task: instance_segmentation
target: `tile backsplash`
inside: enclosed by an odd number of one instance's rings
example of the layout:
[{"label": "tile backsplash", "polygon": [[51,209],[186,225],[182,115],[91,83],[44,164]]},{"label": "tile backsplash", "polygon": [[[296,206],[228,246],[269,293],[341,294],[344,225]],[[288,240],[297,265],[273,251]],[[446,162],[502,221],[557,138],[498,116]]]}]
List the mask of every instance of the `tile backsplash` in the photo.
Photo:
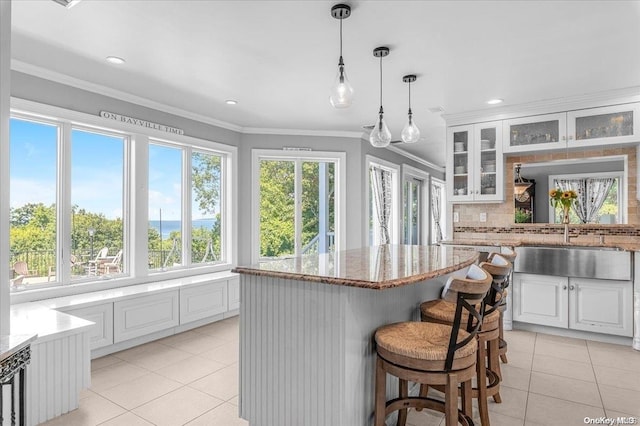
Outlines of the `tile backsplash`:
[{"label": "tile backsplash", "polygon": [[[453,204],[453,211],[458,213],[460,222],[454,223],[454,239],[477,238],[489,238],[491,234],[499,234],[503,237],[507,234],[525,234],[529,237],[543,239],[550,234],[557,234],[562,235],[563,229],[562,225],[540,224],[514,224],[514,203],[512,198],[514,177],[513,170],[516,163],[530,163],[556,160],[573,159],[619,155],[627,155],[628,164],[627,225],[571,225],[573,236],[579,235],[580,239],[598,239],[601,234],[623,241],[630,238],[637,239],[640,235],[640,209],[636,193],[637,171],[637,151],[635,146],[632,147],[599,149],[591,149],[587,151],[573,152],[569,151],[506,157],[505,162],[505,202],[501,203],[471,204]],[[480,222],[480,213],[486,213],[487,218],[486,222]]]}]

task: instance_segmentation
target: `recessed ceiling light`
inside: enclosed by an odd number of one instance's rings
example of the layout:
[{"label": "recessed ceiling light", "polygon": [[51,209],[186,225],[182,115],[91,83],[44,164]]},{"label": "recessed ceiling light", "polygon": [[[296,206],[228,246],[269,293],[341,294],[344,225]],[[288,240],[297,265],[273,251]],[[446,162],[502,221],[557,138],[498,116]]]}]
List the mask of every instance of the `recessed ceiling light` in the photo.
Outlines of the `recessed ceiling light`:
[{"label": "recessed ceiling light", "polygon": [[492,105],[498,104],[503,102],[503,99],[495,98],[497,99],[491,99],[487,101],[487,104]]},{"label": "recessed ceiling light", "polygon": [[229,99],[224,102],[228,105],[235,105],[239,102],[238,101],[231,99]]},{"label": "recessed ceiling light", "polygon": [[122,58],[114,56],[108,56],[107,58],[106,56],[106,61],[112,64],[118,64],[118,65],[126,63],[124,62],[126,61]]}]

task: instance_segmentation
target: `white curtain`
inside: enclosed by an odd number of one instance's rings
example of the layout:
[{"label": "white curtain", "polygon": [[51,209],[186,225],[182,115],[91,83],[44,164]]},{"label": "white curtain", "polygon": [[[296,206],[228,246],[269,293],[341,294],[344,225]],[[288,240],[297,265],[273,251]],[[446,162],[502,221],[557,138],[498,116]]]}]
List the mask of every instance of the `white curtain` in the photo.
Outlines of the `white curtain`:
[{"label": "white curtain", "polygon": [[559,188],[564,191],[569,190],[574,190],[578,196],[572,209],[581,221],[583,223],[592,223],[597,219],[597,215],[605,200],[613,184],[615,179],[611,177],[604,177],[602,178],[568,179],[558,179],[556,182]]},{"label": "white curtain", "polygon": [[431,199],[432,215],[436,229],[436,241],[439,242],[443,239],[441,224],[441,198],[442,194],[441,187],[437,185],[432,184],[431,191]]},{"label": "white curtain", "polygon": [[378,167],[372,166],[370,169],[370,176],[372,196],[378,222],[376,225],[374,222],[374,232],[378,233],[380,244],[388,244],[391,242],[389,229],[390,225],[390,220],[392,208],[392,176],[390,172]]}]

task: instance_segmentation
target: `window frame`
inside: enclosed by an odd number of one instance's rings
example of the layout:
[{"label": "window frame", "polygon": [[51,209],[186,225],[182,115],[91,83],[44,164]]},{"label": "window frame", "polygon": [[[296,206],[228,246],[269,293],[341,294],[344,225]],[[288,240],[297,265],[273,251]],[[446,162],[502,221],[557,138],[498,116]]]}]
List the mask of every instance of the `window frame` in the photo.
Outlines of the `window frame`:
[{"label": "window frame", "polygon": [[439,244],[440,242],[436,240],[436,234],[434,229],[435,223],[431,211],[432,200],[431,199],[432,193],[430,187],[434,185],[439,187],[441,192],[441,216],[440,225],[442,233],[442,240],[447,240],[448,223],[447,218],[447,202],[446,197],[447,193],[446,188],[446,183],[444,180],[436,178],[432,176],[430,180],[430,186],[429,209],[430,212],[429,217],[431,234],[430,239],[430,244]]},{"label": "window frame", "polygon": [[[558,179],[584,179],[593,177],[598,178],[607,177],[618,178],[618,184],[617,188],[618,194],[618,213],[616,217],[617,224],[627,224],[627,183],[625,171],[611,171],[610,172],[580,173],[569,174],[549,175],[548,178],[548,188],[554,188],[553,182]],[[559,224],[555,222],[555,207],[549,203],[548,210],[549,224]],[[625,170],[627,169],[626,159],[625,161]],[[594,223],[589,224],[594,225]]]},{"label": "window frame", "polygon": [[419,208],[419,240],[418,244],[425,245],[430,241],[431,229],[431,207],[430,188],[431,182],[429,173],[425,171],[406,164],[402,164],[402,190],[403,198],[402,202],[401,229],[402,238],[404,238],[404,220],[405,216],[404,207],[405,203],[404,196],[405,195],[404,188],[405,181],[420,181]]},{"label": "window frame", "polygon": [[[291,151],[267,149],[252,149],[251,182],[252,180],[251,197],[251,261],[254,265],[260,261],[260,160],[281,161],[294,161],[297,166],[306,161],[324,162],[335,162],[335,175],[334,179],[335,193],[334,199],[335,205],[335,251],[346,249],[346,152],[314,151]],[[296,206],[300,205],[299,201],[300,193],[296,190]],[[296,187],[301,184],[296,176]],[[296,229],[296,235],[302,230]],[[296,207],[296,215],[299,208]]]},{"label": "window frame", "polygon": [[363,209],[364,221],[364,227],[363,240],[364,246],[372,246],[375,241],[370,241],[369,224],[372,219],[369,214],[370,208],[370,190],[371,186],[370,171],[371,166],[379,167],[392,173],[392,212],[390,230],[390,244],[398,244],[402,233],[402,203],[400,202],[402,193],[401,168],[398,164],[370,155],[365,155],[365,175],[364,182],[366,182],[365,186],[364,201],[363,206],[367,207]]},{"label": "window frame", "polygon": [[[188,136],[168,133],[108,119],[98,116],[16,98],[11,98],[10,117],[59,126],[57,185],[57,258],[56,266],[61,275],[56,284],[29,288],[18,292],[11,292],[11,303],[20,303],[35,300],[101,290],[155,281],[229,270],[235,266],[237,261],[237,165],[238,147]],[[147,237],[148,227],[148,146],[150,140],[163,141],[222,156],[224,175],[221,191],[224,195],[224,208],[221,202],[221,217],[224,216],[221,236],[227,256],[224,262],[219,264],[200,264],[160,273],[151,273],[147,265],[148,257]],[[94,278],[70,281],[71,269],[68,259],[71,246],[71,128],[128,138],[128,145],[125,150],[123,185],[124,195],[123,210],[123,246],[129,267],[127,274],[115,276],[110,279]]]}]

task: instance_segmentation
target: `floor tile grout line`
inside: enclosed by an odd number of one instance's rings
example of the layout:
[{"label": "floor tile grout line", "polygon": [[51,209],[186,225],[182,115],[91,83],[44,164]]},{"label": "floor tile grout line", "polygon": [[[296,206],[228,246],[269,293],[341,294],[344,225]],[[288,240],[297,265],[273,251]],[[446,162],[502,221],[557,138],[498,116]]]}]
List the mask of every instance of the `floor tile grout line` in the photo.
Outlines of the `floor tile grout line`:
[{"label": "floor tile grout line", "polygon": [[607,413],[607,408],[605,407],[604,400],[602,396],[602,392],[600,388],[600,384],[598,380],[598,378],[593,361],[591,357],[591,352],[588,345],[587,349],[593,372],[598,392],[602,406],[603,411],[606,417]]},{"label": "floor tile grout line", "polygon": [[527,424],[526,423],[528,407],[529,399],[531,388],[531,383],[533,371],[533,365],[535,357],[535,351],[538,338],[538,333],[534,333],[534,339],[532,355],[531,363],[529,371],[529,379],[526,398],[525,401],[525,408],[524,412],[523,425]]}]

